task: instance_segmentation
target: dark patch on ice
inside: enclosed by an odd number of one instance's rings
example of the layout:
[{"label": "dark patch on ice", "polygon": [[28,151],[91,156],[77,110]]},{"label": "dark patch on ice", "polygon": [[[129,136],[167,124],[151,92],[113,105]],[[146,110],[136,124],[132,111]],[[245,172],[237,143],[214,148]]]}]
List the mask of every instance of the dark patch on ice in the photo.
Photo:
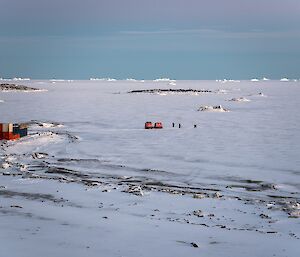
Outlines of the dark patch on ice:
[{"label": "dark patch on ice", "polygon": [[6,190],[0,190],[0,196],[8,198],[21,197],[26,199],[36,201],[34,200],[43,201],[50,201],[56,203],[62,203],[67,201],[63,199],[58,199],[53,196],[54,195],[49,194],[33,193],[21,192]]},{"label": "dark patch on ice", "polygon": [[271,198],[282,199],[292,199],[295,197],[288,196],[274,195],[266,195]]},{"label": "dark patch on ice", "polygon": [[260,180],[244,179],[237,177],[216,176],[211,178],[217,179],[215,178],[225,181],[229,181],[234,182],[241,183],[243,184],[231,184],[226,186],[226,188],[240,188],[244,189],[248,191],[254,191],[252,192],[258,191],[275,190],[277,189],[275,184],[266,182]]},{"label": "dark patch on ice", "polygon": [[[268,183],[258,183],[255,185],[249,185],[241,184],[243,185],[236,184],[232,185],[228,185],[227,188],[242,188],[248,191],[253,191],[253,192],[269,190],[275,190],[276,188],[274,184]],[[254,184],[253,182],[252,184]]]},{"label": "dark patch on ice", "polygon": [[77,136],[73,135],[70,133],[66,131],[58,131],[60,132],[56,132],[53,134],[67,136],[70,141],[70,142],[74,142],[78,140],[79,138]]},{"label": "dark patch on ice", "polygon": [[22,209],[23,207],[19,205],[12,205],[9,207],[14,208],[18,208]]},{"label": "dark patch on ice", "polygon": [[136,93],[136,94],[143,93],[151,94],[166,93],[210,93],[214,92],[210,90],[201,89],[203,90],[193,89],[175,89],[169,88],[171,89],[151,89],[137,90],[133,90],[128,92],[129,94]]},{"label": "dark patch on ice", "polygon": [[221,242],[216,241],[212,241],[208,243],[212,245],[221,244]]},{"label": "dark patch on ice", "polygon": [[40,216],[36,215],[32,213],[27,212],[23,212],[19,210],[15,209],[8,209],[0,208],[0,213],[4,215],[15,216],[21,216],[27,218],[32,218],[45,221],[53,221],[56,219]]},{"label": "dark patch on ice", "polygon": [[61,167],[49,167],[47,171],[44,173],[57,174],[66,175],[78,178],[88,178],[89,176],[80,172],[74,170],[68,169]]},{"label": "dark patch on ice", "polygon": [[91,163],[89,162],[94,162],[98,163],[101,162],[97,159],[84,159],[68,158],[61,158],[56,160],[59,162],[79,162],[79,163],[84,162]]},{"label": "dark patch on ice", "polygon": [[[138,173],[157,174],[166,175],[171,174],[172,176],[176,175],[175,173],[168,171],[156,169],[146,168],[142,168],[132,167],[124,165],[118,164],[108,163],[108,161],[96,159],[90,159],[64,158],[60,158],[56,160],[60,163],[63,163],[68,166],[69,165],[76,164],[76,167],[85,167],[89,168],[93,167],[95,169],[100,168],[98,169],[102,169],[109,170],[107,169],[116,170],[123,170],[132,171]],[[97,174],[101,174],[100,172]]]},{"label": "dark patch on ice", "polygon": [[148,182],[144,183],[144,185],[149,186],[155,186],[169,188],[173,188],[185,190],[189,190],[190,193],[199,193],[199,191],[210,191],[217,192],[221,190],[214,188],[201,187],[197,187],[181,185],[177,185],[169,184],[158,181],[156,182]]}]

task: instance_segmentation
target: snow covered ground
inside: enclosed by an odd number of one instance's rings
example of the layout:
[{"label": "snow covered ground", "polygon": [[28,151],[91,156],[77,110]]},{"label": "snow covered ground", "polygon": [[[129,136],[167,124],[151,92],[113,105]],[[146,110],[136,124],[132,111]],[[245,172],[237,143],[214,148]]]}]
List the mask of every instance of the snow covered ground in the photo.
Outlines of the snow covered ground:
[{"label": "snow covered ground", "polygon": [[[142,83],[132,80],[110,82],[103,80],[79,81],[31,81],[21,81],[22,85],[44,89],[39,92],[0,92],[0,104],[1,122],[30,122],[29,137],[13,142],[1,142],[0,155],[0,256],[22,257],[27,256],[163,256],[299,256],[300,217],[300,132],[300,82],[260,81],[255,83],[248,81],[220,83],[213,81],[178,81],[171,85],[166,81],[146,81]],[[157,89],[193,89],[189,91],[162,94],[127,93],[134,90]],[[143,130],[145,121],[161,121],[165,125],[163,130]],[[220,106],[231,112],[198,112],[200,106]],[[228,99],[248,99],[249,101],[228,101]],[[196,94],[193,90],[204,91]]]}]

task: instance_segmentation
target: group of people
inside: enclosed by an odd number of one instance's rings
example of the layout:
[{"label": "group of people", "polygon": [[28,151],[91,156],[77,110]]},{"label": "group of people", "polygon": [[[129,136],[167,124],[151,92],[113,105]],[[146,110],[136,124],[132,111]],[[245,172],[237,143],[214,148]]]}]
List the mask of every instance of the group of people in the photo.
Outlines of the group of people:
[{"label": "group of people", "polygon": [[[181,128],[182,126],[180,122],[178,125],[178,128]],[[176,124],[173,122],[172,125],[173,129],[174,128]],[[198,125],[194,124],[194,128],[197,128],[197,126]]]}]

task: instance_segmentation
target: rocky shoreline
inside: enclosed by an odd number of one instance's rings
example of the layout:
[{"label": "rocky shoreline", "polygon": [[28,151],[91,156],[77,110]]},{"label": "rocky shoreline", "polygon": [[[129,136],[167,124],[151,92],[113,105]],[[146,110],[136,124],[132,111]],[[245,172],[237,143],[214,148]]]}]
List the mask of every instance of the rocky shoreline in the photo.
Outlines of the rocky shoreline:
[{"label": "rocky shoreline", "polygon": [[27,91],[25,92],[32,91],[40,91],[42,90],[37,88],[31,87],[30,87],[22,85],[11,84],[7,83],[4,83],[0,84],[0,91]]}]

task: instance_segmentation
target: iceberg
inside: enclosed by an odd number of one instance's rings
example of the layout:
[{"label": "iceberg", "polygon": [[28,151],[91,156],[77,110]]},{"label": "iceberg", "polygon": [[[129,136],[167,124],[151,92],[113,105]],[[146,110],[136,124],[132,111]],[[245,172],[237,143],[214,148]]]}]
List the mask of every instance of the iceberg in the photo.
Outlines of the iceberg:
[{"label": "iceberg", "polygon": [[110,81],[108,82],[118,81],[116,79],[110,78],[90,78],[90,81]]},{"label": "iceberg", "polygon": [[95,78],[91,78],[88,80],[93,81],[99,81],[100,80],[101,81],[105,79]]},{"label": "iceberg", "polygon": [[66,80],[60,79],[51,79],[48,81],[53,82],[64,82]]},{"label": "iceberg", "polygon": [[30,81],[30,78],[20,78],[16,77],[11,80],[15,81]]},{"label": "iceberg", "polygon": [[157,82],[176,82],[176,80],[173,80],[169,78],[159,78],[152,81]]},{"label": "iceberg", "polygon": [[216,80],[216,82],[223,83],[231,82],[234,83],[239,83],[240,81],[241,80],[228,79],[225,79],[221,80]]},{"label": "iceberg", "polygon": [[287,78],[283,78],[279,81],[284,82],[289,82],[289,79]]}]

